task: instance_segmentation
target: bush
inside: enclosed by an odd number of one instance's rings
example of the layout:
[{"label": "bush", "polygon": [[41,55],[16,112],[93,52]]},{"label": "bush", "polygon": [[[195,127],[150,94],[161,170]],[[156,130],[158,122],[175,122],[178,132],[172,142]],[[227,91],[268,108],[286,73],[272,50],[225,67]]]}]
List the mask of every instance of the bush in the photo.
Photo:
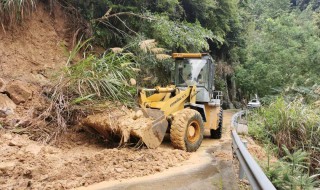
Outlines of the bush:
[{"label": "bush", "polygon": [[268,167],[265,170],[266,174],[278,190],[282,190],[303,189],[313,189],[317,184],[316,179],[317,175],[311,176],[309,174],[309,169],[308,171],[309,163],[309,154],[306,152],[300,149],[292,153],[283,145],[282,149],[286,155],[280,159],[280,160],[272,164],[268,163]]},{"label": "bush", "polygon": [[[45,92],[48,102],[48,107],[31,125],[31,131],[38,132],[33,139],[49,142],[59,134],[67,129],[68,126],[74,126],[84,117],[96,111],[102,111],[111,106],[127,105],[134,105],[134,96],[136,93],[136,87],[129,84],[130,79],[136,76],[135,68],[136,64],[132,61],[135,57],[131,54],[125,54],[111,52],[100,55],[96,55],[84,52],[84,58],[79,60],[74,59],[79,57],[79,52],[87,47],[88,40],[82,43],[79,42],[70,54],[69,59],[63,71],[59,73],[59,77],[57,78],[54,86],[49,90]],[[37,127],[41,121],[46,123],[46,130],[39,131]],[[114,102],[110,106],[108,102]]]},{"label": "bush", "polygon": [[112,52],[103,54],[100,58],[94,55],[90,55],[76,64],[66,68],[64,81],[68,81],[66,85],[69,93],[73,92],[76,98],[81,97],[94,96],[98,99],[124,102],[132,101],[132,94],[129,93],[132,92],[132,88],[128,83],[129,79],[135,75],[134,70],[134,65],[131,61],[132,55],[121,55]]},{"label": "bush", "polygon": [[264,107],[251,114],[248,124],[249,124],[249,132],[254,138],[266,143],[270,142],[270,141],[278,147],[278,156],[283,156],[286,154],[283,146],[287,147],[290,152],[293,152],[300,149],[309,153],[311,165],[310,166],[311,171],[314,172],[320,167],[320,151],[319,147],[320,143],[320,119],[319,110],[311,106],[303,104],[302,99],[297,99],[291,102],[287,102],[283,97],[279,98],[273,103],[266,107]]}]

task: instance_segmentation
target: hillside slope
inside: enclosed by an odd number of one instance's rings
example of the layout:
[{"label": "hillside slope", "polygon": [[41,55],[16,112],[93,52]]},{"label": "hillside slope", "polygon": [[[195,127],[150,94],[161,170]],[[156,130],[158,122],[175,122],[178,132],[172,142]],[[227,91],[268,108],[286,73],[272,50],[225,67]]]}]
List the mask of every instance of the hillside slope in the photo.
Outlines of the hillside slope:
[{"label": "hillside slope", "polygon": [[35,12],[30,17],[23,21],[22,25],[8,31],[1,31],[0,36],[0,68],[1,66],[0,75],[1,77],[6,80],[18,79],[33,83],[42,83],[42,77],[48,77],[51,72],[58,69],[66,62],[66,58],[63,46],[64,42],[64,29],[63,31],[64,23],[61,11],[57,11],[58,15],[55,19],[49,15],[50,13],[45,9],[44,5],[39,4]]},{"label": "hillside slope", "polygon": [[[36,11],[19,26],[14,26],[10,30],[0,31],[0,189],[69,189],[107,180],[122,179],[153,174],[174,166],[180,165],[182,161],[188,159],[190,154],[180,150],[173,150],[160,148],[156,150],[142,149],[138,151],[129,148],[117,149],[108,149],[106,143],[100,141],[84,131],[73,128],[58,136],[52,135],[48,128],[52,129],[57,126],[47,126],[45,122],[33,126],[34,132],[25,127],[29,126],[32,120],[48,108],[48,102],[44,98],[42,91],[52,85],[55,78],[66,63],[68,58],[66,54],[68,41],[67,34],[69,30],[67,25],[68,19],[57,5],[53,8],[54,13],[50,12],[45,4],[38,4]],[[50,145],[42,143],[42,141],[49,142],[49,140],[35,138],[35,130],[52,137],[57,141],[51,141]]]},{"label": "hillside slope", "polygon": [[54,8],[54,14],[50,12],[46,5],[39,3],[35,11],[19,25],[6,30],[0,30],[0,124],[10,127],[21,125],[21,120],[25,120],[33,116],[33,109],[44,105],[39,95],[43,87],[50,84],[50,79],[65,65],[67,58],[67,49],[66,45],[68,40],[64,38],[66,30],[66,19],[62,10],[56,4]]}]

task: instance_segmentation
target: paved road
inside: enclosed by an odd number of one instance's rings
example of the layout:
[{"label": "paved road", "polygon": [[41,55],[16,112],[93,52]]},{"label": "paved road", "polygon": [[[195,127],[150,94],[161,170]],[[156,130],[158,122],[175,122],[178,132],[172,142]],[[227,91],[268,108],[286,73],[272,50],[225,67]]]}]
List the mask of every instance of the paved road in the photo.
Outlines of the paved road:
[{"label": "paved road", "polygon": [[[230,123],[233,112],[229,111],[224,111],[224,128],[222,138],[219,140],[214,140],[209,138],[208,130],[206,133],[206,137],[197,152],[192,154],[191,158],[183,166],[172,168],[160,173],[153,175],[139,178],[135,178],[127,180],[103,182],[86,187],[78,188],[81,189],[112,190],[118,190],[122,189],[133,190],[164,190],[209,190],[224,189],[229,190],[238,189],[237,181],[232,162],[232,155],[230,131]],[[170,147],[168,140],[161,146]]]}]

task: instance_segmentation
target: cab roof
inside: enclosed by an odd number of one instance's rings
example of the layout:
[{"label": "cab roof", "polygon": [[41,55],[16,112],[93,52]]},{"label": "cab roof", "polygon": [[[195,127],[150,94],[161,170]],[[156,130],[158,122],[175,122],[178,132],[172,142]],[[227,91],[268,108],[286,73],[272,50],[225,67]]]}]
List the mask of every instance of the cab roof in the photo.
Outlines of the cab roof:
[{"label": "cab roof", "polygon": [[173,53],[172,56],[173,59],[177,59],[188,58],[202,58],[204,56],[209,55],[209,53]]}]

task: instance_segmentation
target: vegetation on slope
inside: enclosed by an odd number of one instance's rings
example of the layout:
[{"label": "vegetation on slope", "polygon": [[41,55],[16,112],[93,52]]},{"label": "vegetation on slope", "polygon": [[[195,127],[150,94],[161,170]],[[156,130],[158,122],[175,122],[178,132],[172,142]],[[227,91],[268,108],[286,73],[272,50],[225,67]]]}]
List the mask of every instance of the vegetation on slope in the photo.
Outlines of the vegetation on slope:
[{"label": "vegetation on slope", "polygon": [[320,143],[320,110],[312,106],[304,104],[300,98],[293,101],[287,101],[283,98],[278,98],[275,102],[254,112],[249,118],[249,134],[253,136],[256,140],[261,141],[266,144],[272,144],[277,147],[275,151],[278,156],[282,157],[282,161],[268,167],[267,169],[270,179],[281,189],[295,189],[299,187],[306,189],[313,187],[318,176],[312,177],[308,177],[313,174],[317,174],[320,169],[320,151],[319,147]]},{"label": "vegetation on slope", "polygon": [[319,175],[311,175],[309,169],[310,166],[309,153],[300,149],[293,152],[289,151],[284,145],[282,148],[286,156],[281,157],[277,162],[271,163],[269,162],[265,168],[265,172],[268,177],[272,182],[277,189],[282,190],[305,189],[314,189],[320,183],[316,180]]},{"label": "vegetation on slope", "polygon": [[36,5],[36,0],[1,0],[0,3],[0,23],[2,27],[2,29],[13,24],[21,22],[21,21],[35,9]]},{"label": "vegetation on slope", "polygon": [[305,9],[299,9],[299,6],[294,6],[288,1],[272,1],[274,0],[261,1],[255,0],[248,6],[251,8],[250,12],[253,16],[249,24],[248,35],[246,39],[245,59],[237,68],[236,77],[237,75],[237,83],[242,90],[247,94],[252,94],[257,93],[260,97],[275,95],[288,90],[288,87],[296,89],[300,87],[310,88],[320,83],[318,75],[320,69],[319,65],[320,29],[318,24],[319,16],[318,11],[313,9],[315,4],[311,2]]}]

